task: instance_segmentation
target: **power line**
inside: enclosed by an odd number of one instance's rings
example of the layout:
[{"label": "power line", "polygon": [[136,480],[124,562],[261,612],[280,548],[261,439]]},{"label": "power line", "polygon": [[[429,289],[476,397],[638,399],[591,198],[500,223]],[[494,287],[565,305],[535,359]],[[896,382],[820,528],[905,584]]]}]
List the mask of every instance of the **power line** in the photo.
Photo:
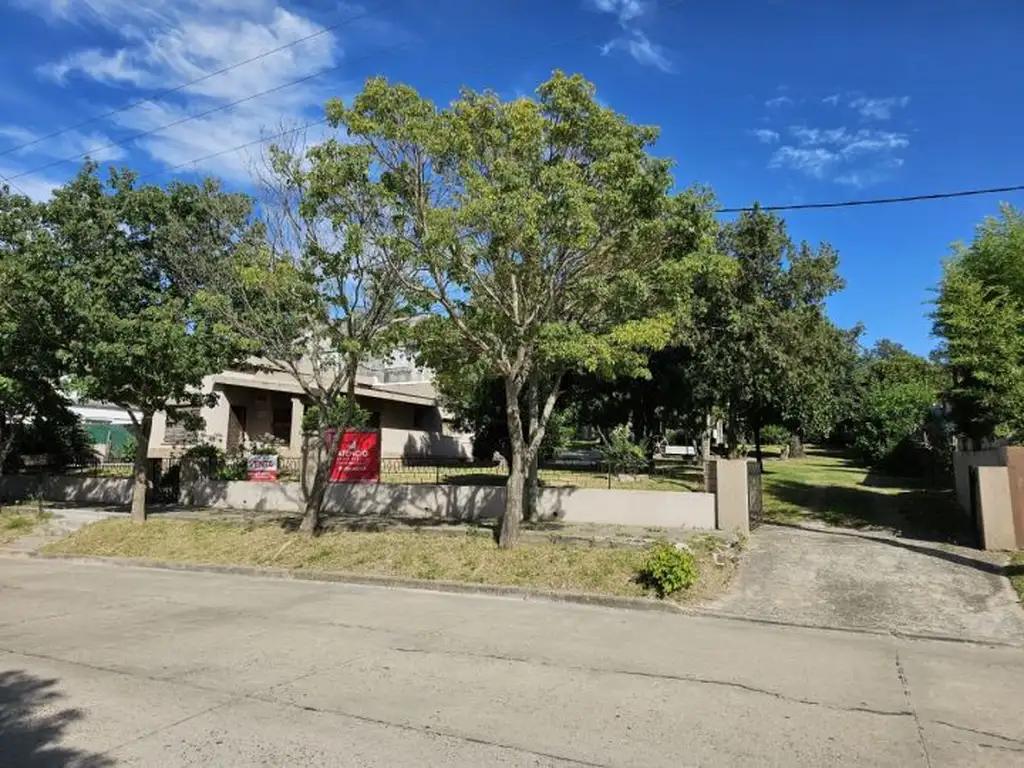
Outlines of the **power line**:
[{"label": "power line", "polygon": [[[267,50],[248,58],[178,85],[152,94],[148,97],[133,101],[113,110],[15,146],[0,151],[1,157],[62,135],[70,131],[94,124],[146,103],[154,103],[154,100],[182,91],[192,86],[233,70],[239,68],[346,26],[370,15],[370,11],[365,11],[328,26],[322,28],[317,31],[272,49]],[[66,161],[60,159],[54,165]],[[81,157],[88,153],[70,159]]]},{"label": "power line", "polygon": [[[327,119],[321,119],[296,128],[287,130],[236,146],[139,176],[140,180],[159,176],[201,162],[264,143],[289,134],[327,123]],[[289,86],[292,84],[285,84],[269,91],[252,95],[231,104],[227,104],[209,111],[195,115],[129,138],[112,146],[116,146],[205,115]],[[524,59],[550,48],[558,47],[590,35],[594,30],[588,29],[578,34],[547,44],[522,55],[509,59],[507,63]],[[660,10],[665,11],[682,4],[685,0],[673,0],[661,6]],[[73,158],[57,161],[51,165],[73,161],[90,153],[84,153]],[[406,47],[408,42],[383,51],[386,53]],[[311,79],[330,70],[324,70],[309,76],[301,80]],[[40,168],[33,171],[28,171],[12,178],[44,170]],[[361,59],[353,59],[343,63],[351,64]],[[102,147],[91,151],[101,151],[110,147]]]},{"label": "power line", "polygon": [[716,213],[733,213],[752,212],[756,210],[770,212],[829,209],[925,201],[957,198],[1024,191],[1024,185],[1011,186],[914,195],[894,197],[863,199],[817,203],[765,206],[756,206],[725,208],[716,209]]},{"label": "power line", "polygon": [[159,169],[159,170],[138,176],[138,181],[162,175],[192,165],[212,159],[234,152],[271,141],[278,138],[324,124],[328,122],[326,118],[307,123],[303,125],[274,134],[237,146],[222,150],[178,164]]},{"label": "power line", "polygon": [[[72,162],[106,150],[118,147],[165,130],[230,108],[311,80],[360,60],[352,59],[340,63],[263,91],[251,94],[235,100],[145,131],[134,134],[124,139],[99,147],[95,147],[73,156],[58,159],[51,162],[14,175],[8,178],[16,179],[36,173],[64,163]],[[408,40],[384,50],[385,53],[390,53],[408,46],[410,42]],[[381,52],[377,51],[364,59]]]}]

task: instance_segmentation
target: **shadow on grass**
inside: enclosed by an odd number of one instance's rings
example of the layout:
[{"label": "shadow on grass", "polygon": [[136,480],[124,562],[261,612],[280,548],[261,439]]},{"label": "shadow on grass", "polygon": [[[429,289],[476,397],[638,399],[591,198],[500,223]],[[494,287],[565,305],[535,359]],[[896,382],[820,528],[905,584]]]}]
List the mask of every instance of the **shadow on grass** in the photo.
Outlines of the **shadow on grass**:
[{"label": "shadow on grass", "polygon": [[899,483],[880,476],[868,476],[863,485],[813,484],[778,478],[765,477],[767,519],[777,522],[802,518],[816,520],[830,525],[856,529],[883,529],[908,538],[974,546],[978,542],[967,517],[958,509],[953,490],[925,488],[913,488],[895,491],[887,489],[905,488]]},{"label": "shadow on grass", "polygon": [[115,765],[114,761],[101,754],[93,754],[60,745],[65,730],[72,724],[85,718],[83,712],[77,709],[62,709],[59,704],[63,696],[58,689],[56,680],[38,677],[22,671],[2,671],[0,675],[0,764],[12,766],[35,766],[42,768],[102,768]]}]

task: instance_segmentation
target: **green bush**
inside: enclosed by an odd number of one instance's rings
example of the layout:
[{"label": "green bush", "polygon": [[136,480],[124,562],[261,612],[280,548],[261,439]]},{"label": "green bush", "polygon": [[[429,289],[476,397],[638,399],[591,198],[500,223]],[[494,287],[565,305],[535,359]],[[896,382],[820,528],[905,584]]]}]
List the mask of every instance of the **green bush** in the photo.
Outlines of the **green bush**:
[{"label": "green bush", "polygon": [[627,427],[619,426],[612,431],[601,447],[603,461],[614,471],[629,473],[637,473],[642,471],[646,468],[648,463],[646,449],[644,445],[634,442]]},{"label": "green bush", "polygon": [[764,427],[761,431],[761,441],[762,445],[785,445],[789,443],[790,435],[789,431],[785,428],[778,425],[771,425]]},{"label": "green bush", "polygon": [[661,599],[688,588],[694,584],[698,577],[698,568],[691,552],[668,541],[660,541],[652,546],[639,574],[640,584],[655,591]]}]

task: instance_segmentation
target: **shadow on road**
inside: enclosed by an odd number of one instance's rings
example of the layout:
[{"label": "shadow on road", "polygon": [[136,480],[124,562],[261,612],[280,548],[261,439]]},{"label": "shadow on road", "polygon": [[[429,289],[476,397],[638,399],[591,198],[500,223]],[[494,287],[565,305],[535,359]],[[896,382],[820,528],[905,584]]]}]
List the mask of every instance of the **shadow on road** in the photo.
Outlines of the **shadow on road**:
[{"label": "shadow on road", "polygon": [[902,539],[871,535],[850,530],[829,529],[815,528],[797,524],[781,522],[774,522],[766,524],[777,527],[798,529],[806,532],[824,535],[850,537],[898,548],[936,558],[959,565],[976,569],[990,574],[1011,576],[1013,570],[1016,566],[1005,567],[998,564],[952,552],[936,547],[917,545]]},{"label": "shadow on road", "polygon": [[115,765],[114,761],[101,754],[89,753],[60,745],[63,733],[70,724],[83,719],[84,715],[79,709],[62,708],[57,704],[63,697],[58,688],[56,680],[37,677],[21,671],[0,671],[0,764],[10,766],[32,766],[40,768],[102,768]]}]

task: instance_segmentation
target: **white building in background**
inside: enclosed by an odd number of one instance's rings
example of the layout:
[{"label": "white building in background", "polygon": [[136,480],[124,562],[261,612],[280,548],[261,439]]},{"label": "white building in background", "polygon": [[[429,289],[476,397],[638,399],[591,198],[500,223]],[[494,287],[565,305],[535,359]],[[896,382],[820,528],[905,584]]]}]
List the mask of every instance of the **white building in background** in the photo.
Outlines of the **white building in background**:
[{"label": "white building in background", "polygon": [[[116,405],[94,401],[81,400],[74,396],[70,397],[72,404],[68,409],[77,415],[83,424],[93,424],[127,426],[132,426],[132,419],[128,412]],[[141,419],[141,414],[137,412],[136,416]]]}]

